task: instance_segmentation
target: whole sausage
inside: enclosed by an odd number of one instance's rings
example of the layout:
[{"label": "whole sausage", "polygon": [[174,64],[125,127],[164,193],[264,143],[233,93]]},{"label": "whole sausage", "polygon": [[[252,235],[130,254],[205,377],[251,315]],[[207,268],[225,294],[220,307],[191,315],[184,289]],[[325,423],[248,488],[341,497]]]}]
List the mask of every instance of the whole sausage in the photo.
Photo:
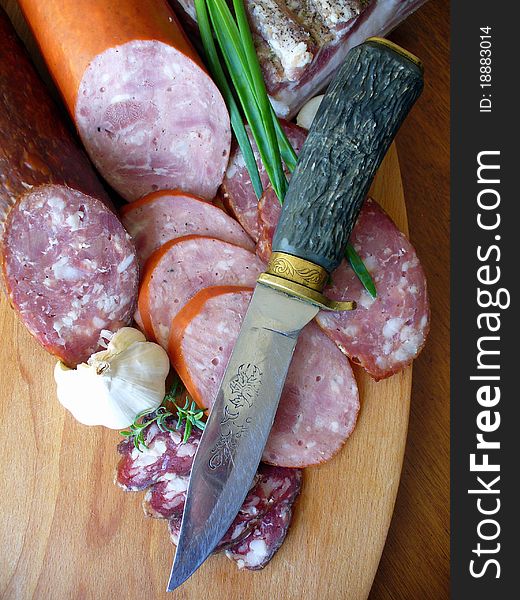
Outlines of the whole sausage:
[{"label": "whole sausage", "polygon": [[165,0],[148,0],[143,7],[142,0],[45,0],[21,0],[20,4],[88,152],[100,173],[128,202],[160,189],[180,189],[207,199],[212,199],[221,182],[228,161],[231,135],[229,118],[224,101]]}]

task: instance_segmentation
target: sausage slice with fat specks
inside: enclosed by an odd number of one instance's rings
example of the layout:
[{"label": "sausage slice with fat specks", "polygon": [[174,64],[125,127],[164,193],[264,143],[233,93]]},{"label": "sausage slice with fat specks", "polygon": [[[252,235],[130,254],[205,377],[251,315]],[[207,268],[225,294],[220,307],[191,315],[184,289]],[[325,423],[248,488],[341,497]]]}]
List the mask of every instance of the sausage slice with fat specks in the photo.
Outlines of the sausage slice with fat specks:
[{"label": "sausage slice with fat specks", "polygon": [[[429,327],[429,305],[425,275],[415,251],[409,241],[398,229],[389,217],[375,201],[367,198],[349,240],[363,260],[376,285],[377,297],[374,301],[366,291],[345,259],[331,276],[332,283],[325,290],[325,294],[334,300],[355,300],[358,304],[356,311],[346,312],[319,311],[316,321],[325,332],[352,361],[359,364],[376,380],[390,376],[404,368],[418,356],[426,340]],[[271,187],[267,187],[259,206],[259,219],[261,234],[257,247],[257,255],[266,262],[271,254],[271,241],[282,209]]]},{"label": "sausage slice with fat specks", "polygon": [[[142,504],[147,516],[168,520],[171,540],[176,544],[178,539],[191,467],[201,433],[194,429],[187,443],[181,444],[183,431],[162,431],[153,423],[144,434],[147,447],[143,447],[141,452],[135,448],[132,440],[126,440],[117,447],[121,456],[116,472],[115,482],[126,491],[137,491],[148,489]],[[260,464],[250,490],[235,519],[217,547],[216,551],[229,550],[229,556],[237,561],[239,568],[263,568],[278,549],[289,527],[293,504],[300,492],[302,483],[302,470],[283,468]],[[284,530],[282,535],[279,527],[281,520],[276,515],[283,515]],[[175,420],[169,419],[168,425],[172,430],[175,426]],[[273,521],[277,522],[278,528],[273,531]],[[253,553],[259,559],[253,560]],[[250,549],[244,553],[245,548]]]},{"label": "sausage slice with fat specks", "polygon": [[[279,466],[302,467],[320,463],[329,459],[339,450],[354,428],[359,408],[358,390],[349,362],[315,323],[311,322],[301,331],[288,373],[275,420],[263,456],[265,462]],[[238,291],[228,287],[205,288],[193,297],[172,321],[169,349],[170,359],[194,400],[201,406],[211,408],[241,326],[252,292],[246,289]]]},{"label": "sausage slice with fat specks", "polygon": [[429,328],[429,304],[425,274],[413,246],[376,202],[370,198],[366,200],[350,239],[351,243],[361,257],[375,282],[378,297],[373,300],[345,260],[332,275],[332,283],[325,289],[325,294],[335,300],[356,300],[357,310],[349,312],[333,312],[321,311],[316,318],[318,324],[325,332],[352,361],[359,364],[376,380],[386,378],[403,369],[417,357],[425,343]]},{"label": "sausage slice with fat specks", "polygon": [[237,221],[233,219],[218,207],[195,196],[176,190],[166,190],[148,195],[135,202],[125,205],[120,212],[123,224],[133,239],[140,262],[143,265],[152,253],[165,243],[174,239],[188,235],[198,235],[216,238],[242,247],[248,250],[255,251],[254,243]]},{"label": "sausage slice with fat specks", "polygon": [[[164,0],[149,0],[144,8],[141,0],[108,1],[104,0],[21,0],[20,5],[34,34],[92,161],[111,186],[127,200],[132,201],[159,189],[181,189],[207,199],[213,198],[222,180],[229,157],[231,134],[229,117],[223,98],[181,28],[172,10]],[[88,14],[88,28],[84,25]]]},{"label": "sausage slice with fat specks", "polygon": [[187,236],[170,241],[150,256],[147,262],[142,280],[139,296],[139,311],[145,329],[149,338],[154,339],[167,349],[172,320],[190,298],[203,288],[218,285],[253,286],[264,267],[254,253],[241,247],[213,238],[197,236]]},{"label": "sausage slice with fat specks", "polygon": [[[221,189],[222,200],[227,210],[233,215],[252,238],[257,242],[261,233],[258,220],[258,201],[239,146],[235,146],[232,152]],[[301,150],[307,134],[305,130],[294,124],[286,121],[281,121],[284,130],[294,148],[297,153]],[[252,145],[255,155],[263,188],[265,190],[269,183],[269,179],[253,140]]]},{"label": "sausage slice with fat specks", "polygon": [[104,330],[115,331],[130,322],[135,308],[138,285],[138,268],[135,250],[128,235],[116,216],[100,201],[75,190],[59,185],[39,186],[21,197],[9,213],[6,223],[2,252],[2,267],[6,288],[11,304],[32,335],[49,351],[71,367],[86,361],[92,353],[100,349],[100,333]]}]

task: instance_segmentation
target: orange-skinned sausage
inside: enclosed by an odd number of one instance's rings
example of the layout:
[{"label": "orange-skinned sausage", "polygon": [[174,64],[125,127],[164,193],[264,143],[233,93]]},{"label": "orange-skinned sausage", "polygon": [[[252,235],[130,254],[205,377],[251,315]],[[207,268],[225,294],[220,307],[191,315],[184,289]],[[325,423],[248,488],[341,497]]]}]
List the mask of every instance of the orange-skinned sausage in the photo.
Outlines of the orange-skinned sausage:
[{"label": "orange-skinned sausage", "polygon": [[89,154],[103,176],[126,199],[131,201],[159,189],[179,188],[207,199],[212,198],[221,182],[229,156],[230,136],[229,116],[223,100],[165,0],[112,0],[21,0],[20,4]]}]

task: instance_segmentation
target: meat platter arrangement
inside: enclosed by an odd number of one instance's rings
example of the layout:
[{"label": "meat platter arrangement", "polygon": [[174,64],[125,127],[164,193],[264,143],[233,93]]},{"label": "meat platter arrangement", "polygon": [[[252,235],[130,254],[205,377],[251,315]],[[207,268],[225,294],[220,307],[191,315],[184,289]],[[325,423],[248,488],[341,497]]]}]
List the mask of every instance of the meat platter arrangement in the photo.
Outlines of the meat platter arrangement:
[{"label": "meat platter arrangement", "polygon": [[[367,195],[371,181],[398,128],[422,90],[422,70],[416,57],[373,35],[384,35],[423,2],[401,0],[321,1],[165,0],[103,2],[18,0],[77,132],[76,136],[33,67],[7,16],[0,13],[0,246],[4,290],[14,311],[35,339],[58,360],[54,372],[57,399],[81,424],[122,430],[115,483],[125,491],[142,492],[145,516],[167,521],[170,539],[178,548],[168,590],[181,586],[212,552],[223,552],[241,570],[262,570],[286,539],[307,468],[317,469],[340,452],[354,429],[363,400],[355,375],[362,370],[377,382],[395,375],[412,363],[426,342],[430,322],[426,280],[414,248],[376,201]],[[88,7],[90,34],[81,20]]]}]

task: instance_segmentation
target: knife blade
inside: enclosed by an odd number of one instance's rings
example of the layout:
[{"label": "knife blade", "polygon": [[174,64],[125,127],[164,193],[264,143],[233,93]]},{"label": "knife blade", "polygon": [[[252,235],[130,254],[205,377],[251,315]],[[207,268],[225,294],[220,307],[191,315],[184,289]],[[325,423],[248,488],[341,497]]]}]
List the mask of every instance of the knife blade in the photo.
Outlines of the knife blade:
[{"label": "knife blade", "polygon": [[341,261],[353,226],[375,173],[398,129],[422,90],[422,68],[418,59],[386,40],[373,38],[349,52],[345,62],[329,87],[303,147],[288,189],[273,243],[273,252],[267,270],[259,278],[194,459],[176,554],[167,590],[173,591],[194,573],[212,552],[235,518],[251,486],[273,423],[286,376],[300,331],[313,319],[319,309],[346,310],[354,308],[352,303],[331,302],[321,294],[329,275]]}]

